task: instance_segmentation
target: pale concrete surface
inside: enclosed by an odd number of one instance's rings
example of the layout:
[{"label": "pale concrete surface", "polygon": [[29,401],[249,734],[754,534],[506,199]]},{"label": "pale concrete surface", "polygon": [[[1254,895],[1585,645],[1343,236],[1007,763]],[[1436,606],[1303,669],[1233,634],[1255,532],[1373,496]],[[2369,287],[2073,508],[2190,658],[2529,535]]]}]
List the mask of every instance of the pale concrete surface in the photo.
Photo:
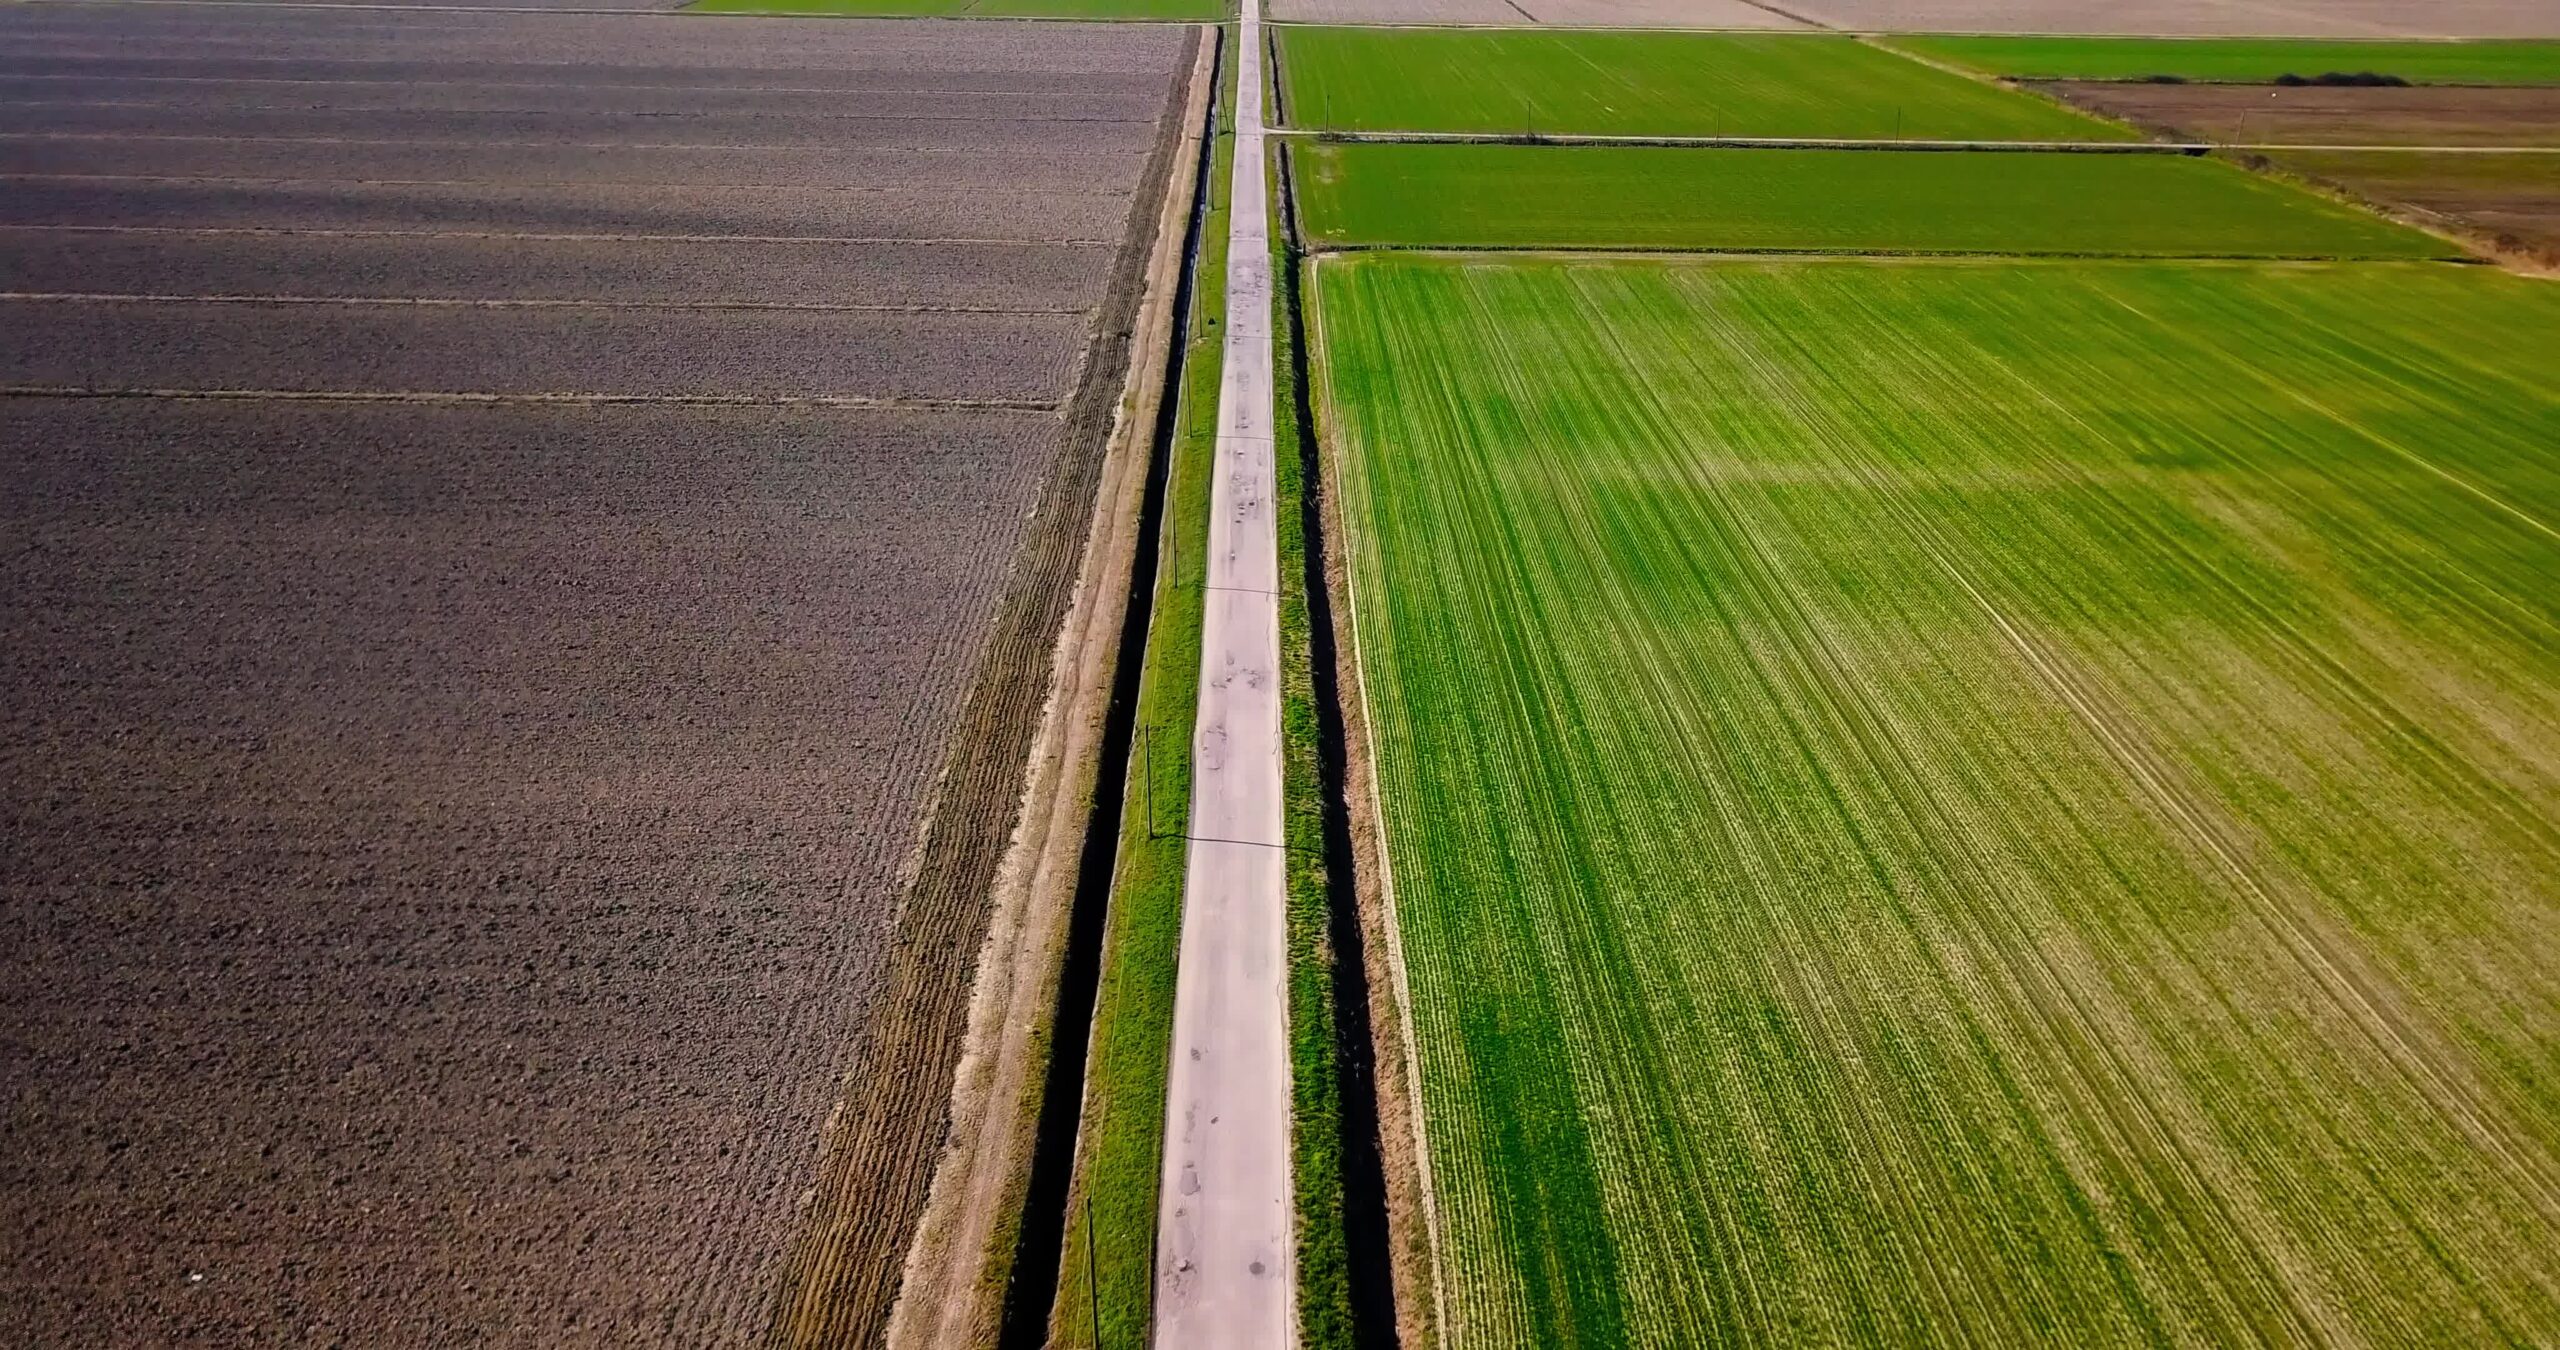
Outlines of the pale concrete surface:
[{"label": "pale concrete surface", "polygon": [[1159,1346],[1283,1347],[1295,1340],[1284,850],[1280,729],[1277,531],[1274,510],[1274,382],[1263,94],[1264,48],[1258,0],[1245,0],[1242,17],[1223,365],[1213,477],[1194,782],[1159,1220],[1155,1338]]}]

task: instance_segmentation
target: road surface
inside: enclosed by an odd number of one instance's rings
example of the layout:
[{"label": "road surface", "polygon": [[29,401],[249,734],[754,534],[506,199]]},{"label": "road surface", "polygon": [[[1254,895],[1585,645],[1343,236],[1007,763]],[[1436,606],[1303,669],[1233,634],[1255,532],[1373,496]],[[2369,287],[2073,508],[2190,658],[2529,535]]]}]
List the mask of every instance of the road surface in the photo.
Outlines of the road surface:
[{"label": "road surface", "polygon": [[1154,1336],[1158,1346],[1286,1347],[1296,1339],[1282,800],[1272,318],[1259,0],[1243,0],[1227,275],[1227,317],[1214,463],[1192,801],[1160,1207]]}]

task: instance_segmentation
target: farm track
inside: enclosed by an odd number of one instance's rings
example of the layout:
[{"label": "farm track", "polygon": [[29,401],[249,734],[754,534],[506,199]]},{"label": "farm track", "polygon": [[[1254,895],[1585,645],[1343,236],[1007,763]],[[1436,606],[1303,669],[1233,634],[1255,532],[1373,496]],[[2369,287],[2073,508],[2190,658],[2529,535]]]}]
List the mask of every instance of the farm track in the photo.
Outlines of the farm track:
[{"label": "farm track", "polygon": [[[2527,955],[2551,929],[2555,611],[2518,583],[2549,562],[2550,470],[2527,451],[2560,414],[2525,381],[2537,334],[2560,324],[2536,291],[2480,271],[2266,268],[1875,268],[1836,264],[1448,263],[1362,256],[1317,268],[1353,577],[1429,1124],[1450,1334],[1468,1339],[1966,1338],[2132,1341],[2541,1339],[2560,1323],[2560,1293],[2535,1257],[2560,1230],[2549,1094],[2529,1068],[2560,992]],[[2484,342],[2372,323],[2371,287],[2512,324]],[[2249,377],[2134,406],[2107,392],[2212,368]],[[2157,331],[2210,335],[2166,376],[2137,359]],[[2434,461],[2458,426],[2465,470],[2449,482]],[[1866,334],[1853,360],[1819,336],[1846,323]],[[1420,403],[1367,395],[1382,369]],[[2130,442],[2175,469],[2107,456]],[[2138,431],[2119,406],[2170,408]]]}]

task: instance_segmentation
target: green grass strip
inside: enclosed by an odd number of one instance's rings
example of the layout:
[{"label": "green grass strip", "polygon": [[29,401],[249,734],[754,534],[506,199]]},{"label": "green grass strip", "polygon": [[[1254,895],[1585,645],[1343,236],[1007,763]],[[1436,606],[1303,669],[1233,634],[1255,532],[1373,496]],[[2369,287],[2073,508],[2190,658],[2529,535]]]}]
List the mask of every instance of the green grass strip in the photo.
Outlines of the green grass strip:
[{"label": "green grass strip", "polygon": [[1051,1322],[1051,1345],[1077,1347],[1105,1346],[1138,1347],[1147,1344],[1153,1299],[1152,1271],[1186,859],[1191,770],[1188,750],[1196,711],[1210,491],[1225,314],[1224,286],[1232,138],[1232,64],[1222,86],[1186,345],[1167,489],[1165,532],[1156,545],[1169,565],[1159,568],[1136,722],[1152,731],[1133,746],[1093,1028],[1078,1160]]},{"label": "green grass strip", "polygon": [[[1302,378],[1290,325],[1300,277],[1282,223],[1273,229],[1276,497],[1281,586],[1280,634],[1285,837],[1290,841],[1286,932],[1290,964],[1293,1180],[1297,1203],[1298,1308],[1301,1346],[1321,1350],[1353,1345],[1342,1167],[1338,1034],[1328,872],[1323,852],[1323,792],[1318,715],[1314,695],[1304,507],[1308,485],[1298,449],[1302,431],[1295,394]],[[1274,154],[1272,200],[1279,203],[1281,164]]]},{"label": "green grass strip", "polygon": [[2198,82],[2268,83],[2288,74],[2311,79],[2323,74],[2369,72],[2397,77],[2412,84],[2483,85],[2560,85],[2560,41],[2328,41],[2246,38],[2187,39],[2017,36],[1898,36],[1888,40],[1893,47],[1994,75],[2014,78],[2134,81],[2159,76]]},{"label": "green grass strip", "polygon": [[2175,155],[1513,146],[1494,144],[1329,143],[1306,147],[1298,180],[1310,237],[1329,245],[1828,251],[2077,255],[2416,258],[2457,254],[2444,241],[2215,161]]},{"label": "green grass strip", "polygon": [[1343,130],[1865,139],[2126,140],[2132,131],[2025,95],[1954,75],[1849,38],[1836,36],[1293,27],[1280,30],[1286,110],[1291,126]]}]

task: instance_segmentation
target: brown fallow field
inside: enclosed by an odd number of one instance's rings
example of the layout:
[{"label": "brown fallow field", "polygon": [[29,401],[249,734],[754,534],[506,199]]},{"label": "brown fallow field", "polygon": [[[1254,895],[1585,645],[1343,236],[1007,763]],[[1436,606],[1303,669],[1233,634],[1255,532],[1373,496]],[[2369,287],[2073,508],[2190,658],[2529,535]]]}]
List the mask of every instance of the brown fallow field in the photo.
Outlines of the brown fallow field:
[{"label": "brown fallow field", "polygon": [[882,1325],[943,1138],[972,972],[1080,562],[1193,35],[1173,27],[848,22],[318,8],[10,6],[0,18],[0,817],[0,1342],[15,1346],[748,1344],[806,1324],[855,1343]]}]

